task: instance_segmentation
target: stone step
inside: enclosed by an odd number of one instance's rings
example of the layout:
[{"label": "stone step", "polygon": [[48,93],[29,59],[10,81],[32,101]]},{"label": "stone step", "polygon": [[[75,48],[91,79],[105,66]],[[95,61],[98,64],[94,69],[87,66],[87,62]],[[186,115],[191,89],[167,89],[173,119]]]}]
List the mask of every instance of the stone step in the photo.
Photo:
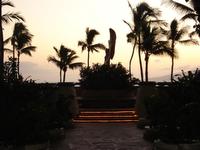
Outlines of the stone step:
[{"label": "stone step", "polygon": [[135,110],[130,108],[131,109],[81,109],[80,113],[78,117],[74,118],[74,122],[77,123],[87,123],[85,122],[92,123],[98,123],[103,122],[101,123],[109,122],[113,122],[111,123],[117,122],[115,123],[122,122],[134,122],[138,121],[138,117]]}]

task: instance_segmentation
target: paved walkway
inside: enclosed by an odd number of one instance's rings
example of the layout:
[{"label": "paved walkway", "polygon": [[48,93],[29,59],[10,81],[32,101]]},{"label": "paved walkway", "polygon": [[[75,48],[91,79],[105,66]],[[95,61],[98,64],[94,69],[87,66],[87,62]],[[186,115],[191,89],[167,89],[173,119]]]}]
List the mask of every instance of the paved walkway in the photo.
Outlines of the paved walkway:
[{"label": "paved walkway", "polygon": [[66,138],[58,143],[52,146],[53,147],[49,150],[152,150],[152,145],[149,143],[143,140],[142,137],[143,130],[138,129],[134,123],[98,123],[100,124],[92,123],[82,124],[84,123],[80,124],[76,124],[74,129],[67,130],[66,134]]}]

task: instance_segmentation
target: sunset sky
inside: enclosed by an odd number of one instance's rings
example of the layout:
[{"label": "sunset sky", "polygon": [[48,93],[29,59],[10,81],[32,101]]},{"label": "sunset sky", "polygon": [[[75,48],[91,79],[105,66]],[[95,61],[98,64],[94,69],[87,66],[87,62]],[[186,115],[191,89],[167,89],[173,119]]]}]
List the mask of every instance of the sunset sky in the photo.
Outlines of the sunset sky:
[{"label": "sunset sky", "polygon": [[[81,47],[76,46],[79,40],[85,40],[85,31],[86,27],[92,28],[97,30],[101,33],[95,38],[95,42],[102,43],[108,47],[109,33],[109,28],[113,28],[117,34],[116,47],[116,52],[114,58],[110,63],[116,63],[121,62],[128,70],[128,64],[132,49],[132,44],[127,43],[126,34],[130,32],[129,27],[122,21],[125,20],[131,23],[132,19],[132,15],[129,7],[128,6],[127,0],[52,0],[12,0],[15,6],[15,9],[6,7],[2,10],[5,12],[9,12],[13,11],[18,12],[25,18],[27,27],[34,36],[33,38],[32,45],[37,46],[37,51],[30,57],[23,55],[21,57],[21,71],[24,77],[25,78],[29,76],[37,82],[59,82],[59,69],[54,64],[47,62],[47,57],[50,55],[55,55],[53,46],[59,48],[61,44],[62,44],[76,51],[79,57],[78,61],[86,63],[87,57],[87,51],[81,52]],[[175,62],[175,73],[180,73],[181,69],[186,70],[193,70],[199,67],[200,46],[179,46],[178,51],[179,57]],[[170,58],[165,56],[153,57],[151,55],[149,65],[149,77],[154,79],[171,74],[170,73],[170,68],[171,62]],[[163,11],[163,18],[170,21],[176,17],[178,20],[179,16],[171,8],[161,5],[161,0],[154,0],[149,4],[154,7],[159,8]],[[103,63],[104,59],[104,50],[99,53],[92,53],[90,63]],[[77,82],[79,78],[79,70],[67,71],[66,81],[70,81]],[[139,66],[137,56],[135,54],[132,66],[133,74],[134,76],[139,78]],[[8,38],[12,33],[14,22],[9,25],[4,25],[4,37]],[[133,7],[143,0],[129,0]],[[150,2],[150,0],[146,0],[146,2]]]}]

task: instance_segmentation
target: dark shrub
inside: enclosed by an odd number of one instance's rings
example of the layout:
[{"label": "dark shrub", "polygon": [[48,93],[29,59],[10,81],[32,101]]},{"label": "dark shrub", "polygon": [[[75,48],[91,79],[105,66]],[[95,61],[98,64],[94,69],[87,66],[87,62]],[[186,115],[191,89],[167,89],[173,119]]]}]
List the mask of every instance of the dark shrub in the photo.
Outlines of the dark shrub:
[{"label": "dark shrub", "polygon": [[130,79],[130,76],[128,72],[124,66],[123,68],[122,64],[118,64],[105,65],[95,64],[91,67],[85,67],[80,70],[80,77],[81,77],[80,81],[81,87],[88,89],[117,89],[130,88],[132,84],[138,81],[136,78]]},{"label": "dark shrub", "polygon": [[[47,83],[43,84],[29,83],[23,82],[21,83],[9,84],[1,85],[0,88],[1,92],[0,99],[0,116],[1,120],[0,129],[0,141],[9,144],[17,144],[38,143],[46,141],[50,139],[49,134],[49,130],[57,128],[63,128],[65,123],[69,120],[68,115],[64,118],[56,104],[57,100],[56,99],[56,91],[58,87],[56,85],[52,85]],[[63,104],[67,104],[63,100]]]},{"label": "dark shrub", "polygon": [[168,95],[163,96],[162,94],[147,99],[146,104],[150,121],[151,121],[151,128],[156,131],[156,139],[160,139],[166,142],[175,143],[190,143],[195,141],[200,140],[200,117],[199,119],[200,113],[200,72],[197,68],[197,70],[193,72],[189,71],[187,74],[183,72],[175,81],[171,84],[167,90]]}]

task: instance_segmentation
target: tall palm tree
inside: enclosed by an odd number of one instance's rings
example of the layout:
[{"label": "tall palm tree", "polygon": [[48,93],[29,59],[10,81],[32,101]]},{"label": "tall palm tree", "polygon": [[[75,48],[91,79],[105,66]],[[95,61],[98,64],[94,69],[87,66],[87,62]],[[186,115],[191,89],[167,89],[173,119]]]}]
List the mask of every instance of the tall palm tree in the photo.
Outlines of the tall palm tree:
[{"label": "tall palm tree", "polygon": [[[198,43],[195,39],[187,38],[188,39],[184,38],[188,35],[188,29],[189,28],[185,27],[180,28],[179,25],[178,21],[175,18],[170,24],[170,29],[168,30],[163,30],[163,32],[167,37],[167,39],[170,43],[170,45],[172,53],[175,53],[176,49],[176,45],[177,43],[182,44],[198,44]],[[174,61],[175,57],[170,57],[172,58],[171,61],[171,82],[173,82],[174,78],[173,80],[174,68]]]},{"label": "tall palm tree", "polygon": [[151,55],[167,55],[171,57],[173,57],[174,53],[172,53],[171,49],[169,47],[168,42],[160,40],[160,31],[158,27],[151,27],[150,24],[146,24],[146,26],[143,26],[142,37],[142,39],[141,48],[145,55],[145,81],[148,82],[148,69],[149,59]]},{"label": "tall palm tree", "polygon": [[[58,68],[59,66],[60,72],[60,82],[65,82],[66,74],[67,70],[70,69],[75,69],[81,67],[82,67],[83,63],[81,62],[73,62],[79,57],[77,56],[75,51],[65,47],[66,46],[62,45],[61,44],[60,49],[57,49],[55,46],[54,49],[56,53],[57,57],[53,56],[49,56],[47,59],[48,61],[54,63]],[[62,71],[63,73],[63,81],[62,78]]]},{"label": "tall palm tree", "polygon": [[16,13],[9,13],[3,14],[2,12],[2,8],[3,6],[7,6],[14,7],[13,3],[12,3],[8,0],[1,0],[0,3],[0,18],[1,16],[0,21],[1,19],[0,26],[0,81],[3,81],[3,71],[4,55],[4,45],[3,30],[2,23],[8,23],[13,20],[24,21],[24,19],[20,14]]},{"label": "tall palm tree", "polygon": [[125,23],[130,27],[131,31],[131,32],[127,34],[127,42],[129,43],[133,43],[133,47],[131,55],[129,62],[129,67],[130,79],[132,76],[132,70],[131,72],[132,65],[132,61],[134,54],[137,42],[137,38],[136,34],[129,23],[124,20]]},{"label": "tall palm tree", "polygon": [[[144,80],[143,74],[143,70],[141,56],[141,33],[143,29],[142,24],[143,24],[152,20],[153,19],[157,19],[158,16],[160,16],[160,11],[151,7],[146,3],[145,2],[139,3],[134,9],[128,1],[128,3],[130,8],[132,12],[133,18],[133,26],[132,26],[128,23],[125,20],[124,22],[128,25],[131,30],[132,34],[130,34],[128,35],[137,36],[133,39],[135,39],[135,42],[138,46],[138,52],[140,68],[141,78],[142,83]],[[134,53],[133,51],[130,59],[130,62],[131,64],[132,56]],[[133,50],[134,52],[135,46],[132,48],[134,48]]]},{"label": "tall palm tree", "polygon": [[30,33],[26,26],[22,23],[15,23],[15,24],[14,28],[13,33],[10,39],[11,40],[11,44],[13,47],[13,59],[16,59],[15,54],[17,50],[17,66],[18,78],[19,76],[19,72],[20,60],[20,56],[21,54],[25,54],[31,56],[31,52],[34,51],[35,51],[36,47],[35,46],[31,46],[31,43],[33,35]]},{"label": "tall palm tree", "polygon": [[86,41],[78,41],[78,46],[81,46],[82,47],[82,51],[86,50],[86,48],[88,53],[87,60],[87,67],[89,67],[90,63],[89,64],[90,56],[90,52],[99,52],[98,49],[106,50],[106,47],[102,44],[101,43],[93,44],[93,43],[95,36],[99,34],[99,32],[97,30],[93,29],[86,28]]}]

